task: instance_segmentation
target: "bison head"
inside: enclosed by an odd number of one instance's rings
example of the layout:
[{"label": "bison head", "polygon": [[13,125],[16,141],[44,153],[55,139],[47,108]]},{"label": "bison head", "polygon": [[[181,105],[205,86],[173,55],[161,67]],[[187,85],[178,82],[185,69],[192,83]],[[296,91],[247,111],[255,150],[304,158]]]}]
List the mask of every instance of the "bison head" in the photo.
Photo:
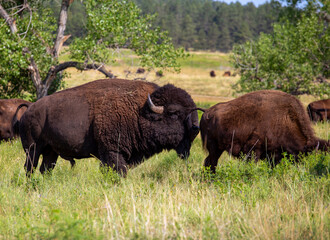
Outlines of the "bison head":
[{"label": "bison head", "polygon": [[309,104],[307,108],[307,112],[309,116],[311,121],[317,122],[318,121],[322,121],[323,119],[323,117],[319,110],[315,108],[311,105],[313,104]]},{"label": "bison head", "polygon": [[151,124],[152,126],[145,130],[149,134],[148,139],[153,139],[151,145],[154,145],[155,152],[159,152],[165,149],[175,149],[178,155],[182,158],[187,158],[190,153],[191,144],[199,132],[198,115],[195,109],[196,106],[189,94],[185,91],[170,84],[168,84],[163,87],[159,88],[149,96],[145,108],[145,115]]}]

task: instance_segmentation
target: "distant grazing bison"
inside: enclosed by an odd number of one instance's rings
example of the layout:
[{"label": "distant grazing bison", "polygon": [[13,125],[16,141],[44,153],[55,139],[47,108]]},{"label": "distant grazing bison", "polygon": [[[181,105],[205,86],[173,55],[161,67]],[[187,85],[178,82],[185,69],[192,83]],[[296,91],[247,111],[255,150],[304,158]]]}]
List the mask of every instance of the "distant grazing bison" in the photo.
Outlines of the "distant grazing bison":
[{"label": "distant grazing bison", "polygon": [[[0,99],[0,141],[4,140],[6,141],[18,136],[18,132],[15,132],[13,128],[12,127],[12,123],[15,112],[17,108],[20,104],[26,104],[26,106],[30,104],[30,102],[20,99]],[[17,118],[21,118],[22,114],[25,112],[26,108],[22,108],[17,114]]]},{"label": "distant grazing bison", "polygon": [[308,152],[317,149],[328,151],[329,142],[316,137],[311,126],[311,123],[301,103],[294,97],[280,91],[268,90],[249,93],[229,102],[219,103],[212,107],[206,110],[201,119],[200,126],[202,141],[209,154],[205,160],[204,166],[209,168],[214,172],[221,154],[226,151],[236,157],[240,157],[240,153],[247,154],[247,158],[254,152],[255,159],[270,157],[276,165],[281,159],[282,152],[286,152],[290,154],[296,155],[300,152]]},{"label": "distant grazing bison", "polygon": [[309,115],[311,120],[315,122],[320,121],[325,121],[330,120],[330,99],[325,99],[327,100],[323,100],[315,101],[309,104],[307,108],[307,111]]},{"label": "distant grazing bison", "polygon": [[68,160],[84,158],[95,156],[101,161],[101,165],[112,168],[125,176],[127,172],[127,166],[136,164],[165,149],[175,149],[179,157],[188,157],[192,142],[199,132],[197,112],[193,110],[196,106],[189,94],[185,91],[170,84],[160,87],[152,83],[119,79],[105,79],[92,82],[73,88],[61,91],[45,97],[30,106],[21,119],[19,125],[20,134],[24,150],[27,152],[25,167],[28,175],[37,167],[39,156],[43,154],[43,160],[40,169],[41,173],[54,168],[59,155],[63,158]]},{"label": "distant grazing bison", "polygon": [[216,77],[215,71],[213,70],[211,71],[210,72],[210,76],[212,77]]},{"label": "distant grazing bison", "polygon": [[231,72],[229,71],[225,71],[223,75],[224,77],[231,76]]},{"label": "distant grazing bison", "polygon": [[136,72],[138,74],[140,74],[145,73],[145,69],[143,68],[138,68]]}]

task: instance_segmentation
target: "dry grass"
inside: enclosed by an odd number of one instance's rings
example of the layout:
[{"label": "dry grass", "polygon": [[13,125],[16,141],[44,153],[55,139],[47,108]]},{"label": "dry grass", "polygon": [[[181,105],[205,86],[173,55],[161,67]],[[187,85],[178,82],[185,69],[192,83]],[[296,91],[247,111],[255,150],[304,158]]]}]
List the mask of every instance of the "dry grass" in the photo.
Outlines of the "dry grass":
[{"label": "dry grass", "polygon": [[[230,69],[226,66],[224,70],[216,70],[207,66],[197,68],[186,66],[182,67],[181,73],[169,72],[165,72],[163,77],[157,77],[154,70],[142,74],[136,74],[137,67],[135,64],[127,65],[124,60],[120,59],[118,63],[112,66],[105,67],[119,78],[130,79],[144,79],[147,81],[154,82],[160,86],[170,83],[185,90],[192,95],[193,99],[198,102],[205,101],[218,102],[223,101],[227,101],[233,98],[233,91],[230,86],[238,80],[238,76],[234,77],[222,77],[223,71]],[[66,70],[69,75],[65,78],[66,86],[69,87],[73,87],[95,80],[104,78],[104,75],[97,71],[89,70],[91,71],[79,71],[73,68]],[[202,55],[210,61],[220,61],[221,57],[228,56],[221,53],[207,53],[197,52],[195,53],[191,53],[191,56],[185,61],[189,63],[190,58],[194,59],[195,55]],[[216,74],[214,78],[209,76],[210,70],[215,70]],[[121,66],[117,66],[119,62]],[[199,60],[202,61],[203,57]]]}]

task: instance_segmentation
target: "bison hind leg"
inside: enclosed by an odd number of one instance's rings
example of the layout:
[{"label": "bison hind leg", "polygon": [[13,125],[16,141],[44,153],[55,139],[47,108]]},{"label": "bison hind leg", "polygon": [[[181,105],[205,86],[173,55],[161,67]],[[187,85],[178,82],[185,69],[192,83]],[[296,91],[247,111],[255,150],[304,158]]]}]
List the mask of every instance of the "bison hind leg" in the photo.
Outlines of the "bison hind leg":
[{"label": "bison hind leg", "polygon": [[204,161],[204,166],[207,170],[209,168],[212,173],[215,173],[218,162],[219,157],[220,157],[223,152],[223,150],[217,149],[209,149],[209,154]]},{"label": "bison hind leg", "polygon": [[25,148],[26,156],[26,160],[24,166],[26,172],[26,176],[29,177],[32,175],[38,164],[38,162],[41,152],[39,146],[35,144],[37,143],[33,143],[27,148]]},{"label": "bison hind leg", "polygon": [[40,167],[40,171],[43,175],[45,172],[45,171],[49,171],[50,172],[55,166],[58,158],[58,154],[49,146],[42,152],[43,158],[43,160]]}]

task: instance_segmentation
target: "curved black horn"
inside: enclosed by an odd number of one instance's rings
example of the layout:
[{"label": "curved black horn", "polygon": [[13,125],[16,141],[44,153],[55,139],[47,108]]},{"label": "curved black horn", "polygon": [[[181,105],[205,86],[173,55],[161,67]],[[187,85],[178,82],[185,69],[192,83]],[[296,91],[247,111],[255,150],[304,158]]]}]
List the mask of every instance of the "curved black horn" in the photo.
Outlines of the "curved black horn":
[{"label": "curved black horn", "polygon": [[149,94],[148,95],[148,105],[151,110],[156,113],[161,114],[163,113],[164,109],[164,107],[162,106],[155,106],[152,101]]}]

